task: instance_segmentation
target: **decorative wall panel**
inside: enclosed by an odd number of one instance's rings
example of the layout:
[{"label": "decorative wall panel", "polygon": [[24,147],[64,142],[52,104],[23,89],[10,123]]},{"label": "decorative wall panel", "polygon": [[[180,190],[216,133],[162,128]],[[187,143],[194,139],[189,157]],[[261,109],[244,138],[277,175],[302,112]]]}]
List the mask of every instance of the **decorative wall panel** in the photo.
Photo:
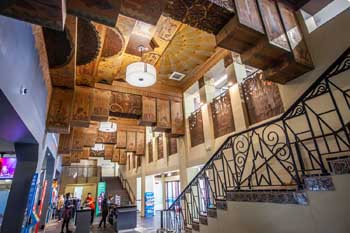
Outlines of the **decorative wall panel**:
[{"label": "decorative wall panel", "polygon": [[72,105],[73,101],[74,91],[70,89],[57,88],[53,88],[51,98],[50,105],[47,118],[47,128],[48,132],[65,134],[69,133],[70,129],[70,123],[72,111]]},{"label": "decorative wall panel", "polygon": [[253,78],[251,78],[242,83],[242,89],[247,110],[250,124],[254,124],[261,121],[265,120],[283,113],[284,109],[277,84],[268,81],[264,81],[261,73],[259,73]]},{"label": "decorative wall panel", "polygon": [[82,151],[85,143],[85,139],[86,135],[84,133],[84,129],[82,128],[77,127],[73,128],[73,137],[72,150],[81,151]]},{"label": "decorative wall panel", "polygon": [[141,167],[142,159],[142,157],[140,156],[136,156],[137,164],[137,168]]},{"label": "decorative wall panel", "polygon": [[137,141],[136,146],[136,155],[145,155],[145,133],[143,132],[137,132],[136,141]]},{"label": "decorative wall panel", "polygon": [[105,147],[104,152],[104,159],[107,160],[112,160],[113,157],[114,145],[109,144],[105,144],[104,147]]},{"label": "decorative wall panel", "polygon": [[158,160],[164,158],[164,150],[163,141],[164,143],[163,139],[163,135],[161,133],[161,135],[157,137],[157,141],[158,155]]},{"label": "decorative wall panel", "polygon": [[91,115],[93,104],[92,106],[93,100],[93,88],[92,88],[77,86],[76,88],[75,86],[73,108],[72,119],[71,124],[78,127],[89,127],[89,124],[91,119]]},{"label": "decorative wall panel", "polygon": [[113,153],[112,160],[110,161],[114,162],[119,163],[120,157],[120,149],[116,148],[114,148]]},{"label": "decorative wall panel", "polygon": [[153,162],[153,144],[151,140],[149,143],[148,141],[148,159],[149,163]]},{"label": "decorative wall panel", "polygon": [[177,149],[177,138],[175,138],[168,136],[167,146],[168,150],[168,155],[172,155],[177,153],[178,152]]},{"label": "decorative wall panel", "polygon": [[84,145],[86,147],[93,147],[95,145],[97,137],[97,129],[95,128],[91,128],[92,127],[88,128],[83,128],[84,133],[85,137],[84,138],[85,140]]},{"label": "decorative wall panel", "polygon": [[117,136],[115,132],[104,132],[98,131],[97,135],[96,142],[100,143],[109,144],[116,144],[117,142]]},{"label": "decorative wall panel", "polygon": [[142,97],[138,95],[131,94],[118,92],[112,92],[110,103],[110,115],[122,117],[133,118],[139,118],[142,114]]},{"label": "decorative wall panel", "polygon": [[70,154],[63,154],[62,157],[62,165],[65,166],[70,166],[71,164],[71,158]]},{"label": "decorative wall panel", "polygon": [[181,102],[171,101],[171,134],[174,136],[182,136],[185,134],[184,121],[183,107]]},{"label": "decorative wall panel", "polygon": [[213,122],[214,128],[214,134],[215,138],[225,135],[234,131],[235,127],[232,109],[231,104],[230,94],[228,90],[225,94],[218,97],[214,99],[212,103],[210,104],[211,108]]},{"label": "decorative wall panel", "polygon": [[126,150],[129,152],[135,152],[136,150],[136,132],[134,131],[127,131],[127,143]]},{"label": "decorative wall panel", "polygon": [[88,160],[89,159],[90,153],[90,148],[88,147],[84,147],[83,149],[83,153],[81,154],[81,158],[79,159],[83,160],[81,159]]},{"label": "decorative wall panel", "polygon": [[157,123],[153,130],[154,131],[163,132],[172,130],[171,129],[170,110],[170,105],[169,100],[157,99]]},{"label": "decorative wall panel", "polygon": [[80,157],[82,157],[82,155],[80,155],[84,152],[80,151],[72,151],[71,154],[71,163],[79,163],[80,161]]},{"label": "decorative wall panel", "polygon": [[108,121],[109,113],[109,106],[111,94],[111,91],[103,90],[95,88],[94,90],[94,94],[93,109],[91,116],[91,120],[103,122],[104,121]]},{"label": "decorative wall panel", "polygon": [[90,156],[93,157],[104,157],[104,150],[99,151],[95,150],[94,151],[91,147],[90,154]]},{"label": "decorative wall panel", "polygon": [[127,153],[125,149],[120,149],[120,156],[119,165],[126,165],[127,161]]},{"label": "decorative wall panel", "polygon": [[116,147],[119,148],[126,148],[127,142],[127,135],[126,131],[120,130],[118,130],[117,133],[117,142]]},{"label": "decorative wall panel", "polygon": [[71,134],[60,134],[58,150],[59,155],[60,154],[69,154],[72,148],[73,138],[73,132],[69,133]]},{"label": "decorative wall panel", "polygon": [[190,134],[191,144],[192,147],[196,146],[200,144],[204,143],[204,139],[203,122],[201,109],[191,114],[188,119],[189,121]]},{"label": "decorative wall panel", "polygon": [[155,125],[157,120],[156,111],[156,99],[151,97],[142,96],[142,116],[139,122],[140,125],[150,126],[154,126]]}]

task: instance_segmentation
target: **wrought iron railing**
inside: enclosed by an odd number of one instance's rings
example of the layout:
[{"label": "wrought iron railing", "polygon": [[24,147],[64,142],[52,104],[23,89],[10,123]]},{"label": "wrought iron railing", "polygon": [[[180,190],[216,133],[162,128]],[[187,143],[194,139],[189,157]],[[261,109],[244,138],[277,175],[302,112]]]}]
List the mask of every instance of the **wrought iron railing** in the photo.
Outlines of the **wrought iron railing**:
[{"label": "wrought iron railing", "polygon": [[125,179],[123,175],[119,169],[119,175],[123,188],[128,192],[129,198],[132,204],[134,204],[136,201],[136,194],[135,196],[134,192],[131,187],[127,179]]},{"label": "wrought iron railing", "polygon": [[206,216],[211,208],[215,208],[218,202],[226,200],[226,192],[245,191],[278,190],[295,190],[304,188],[304,180],[305,176],[328,175],[329,169],[325,160],[329,157],[341,155],[350,151],[350,133],[349,129],[350,115],[350,80],[349,73],[343,73],[350,69],[350,48],[348,48],[304,93],[284,114],[273,120],[248,129],[228,137],[222,145],[200,171],[187,186],[172,205],[166,210],[162,212],[162,228],[170,231],[179,232],[187,228],[193,227],[198,224],[201,216]]}]

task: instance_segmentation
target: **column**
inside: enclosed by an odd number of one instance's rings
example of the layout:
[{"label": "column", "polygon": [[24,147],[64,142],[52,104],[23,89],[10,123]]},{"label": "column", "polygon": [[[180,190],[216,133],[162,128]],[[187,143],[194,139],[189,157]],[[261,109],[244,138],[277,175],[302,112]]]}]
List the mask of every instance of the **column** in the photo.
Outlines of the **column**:
[{"label": "column", "polygon": [[162,197],[163,209],[166,209],[167,205],[166,207],[166,189],[165,174],[163,173],[162,172],[161,177],[162,193],[163,193]]},{"label": "column", "polygon": [[181,191],[184,190],[188,183],[187,176],[187,156],[188,154],[186,140],[186,136],[184,137],[179,137],[177,140],[178,151],[179,165],[180,184],[180,189]]},{"label": "column", "polygon": [[10,233],[21,232],[21,229],[27,204],[29,192],[31,185],[33,176],[36,171],[39,152],[39,144],[19,143],[15,143],[15,150],[17,158],[17,162],[16,169],[12,183],[6,207],[2,224],[1,228],[1,232],[6,233]]}]

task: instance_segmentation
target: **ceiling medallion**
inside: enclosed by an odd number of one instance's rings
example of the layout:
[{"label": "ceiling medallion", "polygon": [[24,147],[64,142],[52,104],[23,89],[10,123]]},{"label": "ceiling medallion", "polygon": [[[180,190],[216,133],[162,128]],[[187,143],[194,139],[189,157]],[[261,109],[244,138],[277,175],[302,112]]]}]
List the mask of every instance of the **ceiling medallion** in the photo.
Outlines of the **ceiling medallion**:
[{"label": "ceiling medallion", "polygon": [[[140,61],[142,62],[136,62],[131,64],[127,66],[126,73],[126,81],[131,85],[138,87],[148,87],[154,85],[157,79],[156,76],[156,70],[154,66],[150,64]],[[143,51],[145,51],[145,47],[144,46],[140,46],[139,45],[138,50],[141,54],[141,60],[142,58]]]},{"label": "ceiling medallion", "polygon": [[99,131],[103,132],[112,133],[117,131],[117,124],[113,122],[101,122],[100,124]]}]

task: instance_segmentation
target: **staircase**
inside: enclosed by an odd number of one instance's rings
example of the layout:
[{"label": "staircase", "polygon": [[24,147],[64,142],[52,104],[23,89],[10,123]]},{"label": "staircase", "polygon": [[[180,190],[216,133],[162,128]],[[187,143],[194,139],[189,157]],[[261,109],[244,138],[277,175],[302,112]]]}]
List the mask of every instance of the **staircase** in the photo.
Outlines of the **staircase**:
[{"label": "staircase", "polygon": [[103,181],[107,182],[106,183],[106,190],[108,195],[112,195],[113,196],[117,195],[120,196],[121,200],[121,206],[124,206],[129,204],[130,203],[131,203],[130,197],[128,191],[124,188],[122,183],[120,177],[103,177]]},{"label": "staircase", "polygon": [[[322,208],[314,203],[324,203],[313,199],[318,197],[309,192],[324,191],[332,193],[342,189],[343,185],[335,186],[331,175],[345,174],[350,173],[350,78],[344,73],[350,69],[350,48],[348,48],[304,93],[285,113],[278,118],[228,137],[222,145],[183,191],[172,205],[162,213],[161,229],[166,232],[190,232],[205,229],[212,219],[220,220],[220,212],[225,211],[239,203],[258,203],[281,204],[279,206],[303,206],[294,213],[300,214],[306,208]],[[263,223],[261,229],[257,231],[248,231],[250,223],[246,223],[246,231],[236,232],[266,232]],[[250,208],[252,218],[258,208],[254,209]],[[230,224],[231,211],[226,223]],[[349,175],[345,183],[350,184]],[[223,232],[216,229],[209,232]],[[284,212],[276,207],[276,211]],[[348,196],[350,191],[344,191]],[[303,230],[293,232],[308,232]],[[298,218],[294,214],[291,218]],[[288,232],[279,230],[275,232]]]}]

